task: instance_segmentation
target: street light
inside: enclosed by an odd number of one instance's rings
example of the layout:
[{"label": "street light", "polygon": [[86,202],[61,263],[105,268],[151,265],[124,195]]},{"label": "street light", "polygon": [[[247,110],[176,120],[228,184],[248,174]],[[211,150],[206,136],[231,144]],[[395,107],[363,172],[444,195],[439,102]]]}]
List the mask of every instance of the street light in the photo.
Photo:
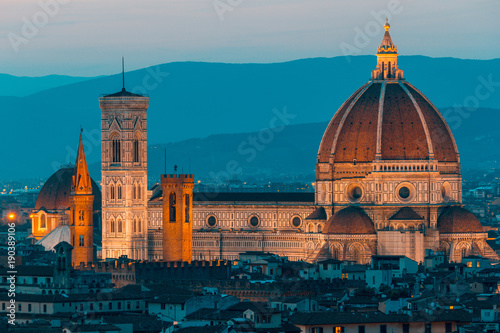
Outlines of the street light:
[{"label": "street light", "polygon": [[10,213],[8,216],[8,217],[10,220],[14,220],[16,216],[14,213]]}]

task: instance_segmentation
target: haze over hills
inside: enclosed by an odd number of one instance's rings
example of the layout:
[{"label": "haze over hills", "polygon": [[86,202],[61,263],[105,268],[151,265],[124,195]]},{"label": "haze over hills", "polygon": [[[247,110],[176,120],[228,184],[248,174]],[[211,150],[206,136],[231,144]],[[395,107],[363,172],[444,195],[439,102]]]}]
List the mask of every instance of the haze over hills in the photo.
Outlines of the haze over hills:
[{"label": "haze over hills", "polygon": [[21,77],[5,74],[0,74],[0,96],[8,96],[23,97],[45,90],[58,87],[91,79],[94,78],[65,76],[61,75],[52,75],[40,77]]},{"label": "haze over hills", "polygon": [[[245,181],[260,181],[268,179],[283,181],[315,181],[315,172],[316,156],[321,138],[329,122],[319,122],[304,124],[292,125],[277,129],[270,138],[269,142],[255,146],[251,144],[251,138],[258,138],[260,132],[214,135],[203,138],[186,140],[174,143],[151,145],[148,150],[148,168],[150,180],[158,180],[165,167],[165,148],[167,153],[167,173],[173,173],[173,165],[178,165],[178,172],[194,172],[197,179],[213,183],[223,182],[232,176]],[[477,109],[473,117],[458,126],[452,127],[461,157],[462,169],[466,175],[468,169],[487,170],[497,166],[500,159],[500,133],[497,129],[500,119],[500,109]],[[89,166],[93,177],[100,178],[100,163],[95,163]]]},{"label": "haze over hills", "polygon": [[[189,164],[185,157],[174,158],[176,149],[190,152],[191,171],[203,174],[210,170],[220,170],[219,164],[221,160],[244,158],[231,145],[242,142],[249,134],[208,137],[204,139],[187,140],[193,138],[203,138],[213,134],[257,132],[264,128],[283,125],[277,114],[287,113],[285,125],[309,124],[302,127],[290,127],[277,134],[269,146],[276,145],[276,150],[266,148],[255,157],[250,167],[263,171],[258,159],[284,162],[275,169],[286,171],[289,166],[314,173],[315,154],[326,124],[346,98],[368,80],[376,61],[374,56],[349,57],[350,63],[345,57],[306,59],[283,63],[265,64],[171,63],[126,73],[126,86],[129,91],[149,94],[150,106],[148,113],[148,143],[155,148],[161,143],[181,142],[167,147],[173,160],[184,160],[175,164]],[[46,90],[24,97],[0,97],[3,127],[2,134],[3,143],[0,153],[8,162],[0,165],[0,179],[11,179],[49,176],[63,164],[74,162],[80,125],[84,128],[84,140],[88,163],[97,163],[100,159],[100,113],[98,98],[102,93],[112,93],[121,90],[121,75],[101,77]],[[496,136],[496,129],[491,128],[492,124],[498,124],[498,111],[483,111],[475,108],[500,108],[500,60],[465,60],[449,58],[432,58],[420,56],[401,56],[399,62],[407,79],[424,93],[447,117],[461,149],[463,164],[467,163],[458,132],[474,123],[474,130],[463,135],[475,135]],[[152,175],[163,171],[163,152],[156,154],[150,150],[149,164]],[[491,145],[490,151],[495,157],[499,148]],[[446,107],[464,104],[468,107],[456,107],[447,111]],[[307,152],[312,157],[300,156],[300,151]],[[99,179],[100,175],[94,172],[93,176]]]}]

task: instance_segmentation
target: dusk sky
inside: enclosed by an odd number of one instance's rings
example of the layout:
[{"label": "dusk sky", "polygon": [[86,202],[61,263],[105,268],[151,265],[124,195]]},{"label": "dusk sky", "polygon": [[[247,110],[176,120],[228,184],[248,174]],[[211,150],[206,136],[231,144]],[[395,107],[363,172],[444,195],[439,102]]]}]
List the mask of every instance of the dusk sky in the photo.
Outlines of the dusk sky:
[{"label": "dusk sky", "polygon": [[[0,72],[20,76],[36,76],[54,74],[85,76],[107,75],[119,72],[121,55],[126,57],[127,71],[175,61],[240,62],[277,62],[312,57],[333,57],[347,53],[374,54],[383,34],[382,21],[389,15],[392,37],[402,55],[420,54],[435,57],[450,57],[480,59],[498,58],[500,53],[499,33],[500,1],[447,0],[443,1],[303,0],[105,0],[2,0],[0,14]],[[368,35],[360,36],[359,31],[367,31]]]}]

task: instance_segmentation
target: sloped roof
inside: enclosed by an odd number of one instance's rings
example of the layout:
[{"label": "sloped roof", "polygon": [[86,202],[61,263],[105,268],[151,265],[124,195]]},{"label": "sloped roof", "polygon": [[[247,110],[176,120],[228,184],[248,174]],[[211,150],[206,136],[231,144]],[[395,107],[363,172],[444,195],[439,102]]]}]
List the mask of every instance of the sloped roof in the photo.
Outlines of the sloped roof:
[{"label": "sloped roof", "polygon": [[71,243],[71,236],[70,227],[67,225],[59,225],[40,240],[36,244],[43,245],[46,251],[54,251],[55,246],[63,241],[69,244]]},{"label": "sloped roof", "polygon": [[307,215],[306,220],[325,220],[327,219],[327,215],[325,210],[324,207],[317,207],[308,217]]},{"label": "sloped roof", "polygon": [[423,220],[424,218],[414,211],[412,208],[408,207],[403,207],[390,217],[389,220]]}]

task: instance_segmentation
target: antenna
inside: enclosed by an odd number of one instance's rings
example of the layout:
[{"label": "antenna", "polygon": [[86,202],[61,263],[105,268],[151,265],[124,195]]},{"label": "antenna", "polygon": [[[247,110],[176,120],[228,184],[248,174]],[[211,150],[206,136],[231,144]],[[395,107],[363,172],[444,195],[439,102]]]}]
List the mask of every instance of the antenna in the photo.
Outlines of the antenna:
[{"label": "antenna", "polygon": [[164,148],[164,173],[166,176],[167,165],[167,161],[166,156],[167,156],[166,152],[166,148]]},{"label": "antenna", "polygon": [[122,57],[122,90],[125,91],[125,82],[124,67],[124,57]]}]

